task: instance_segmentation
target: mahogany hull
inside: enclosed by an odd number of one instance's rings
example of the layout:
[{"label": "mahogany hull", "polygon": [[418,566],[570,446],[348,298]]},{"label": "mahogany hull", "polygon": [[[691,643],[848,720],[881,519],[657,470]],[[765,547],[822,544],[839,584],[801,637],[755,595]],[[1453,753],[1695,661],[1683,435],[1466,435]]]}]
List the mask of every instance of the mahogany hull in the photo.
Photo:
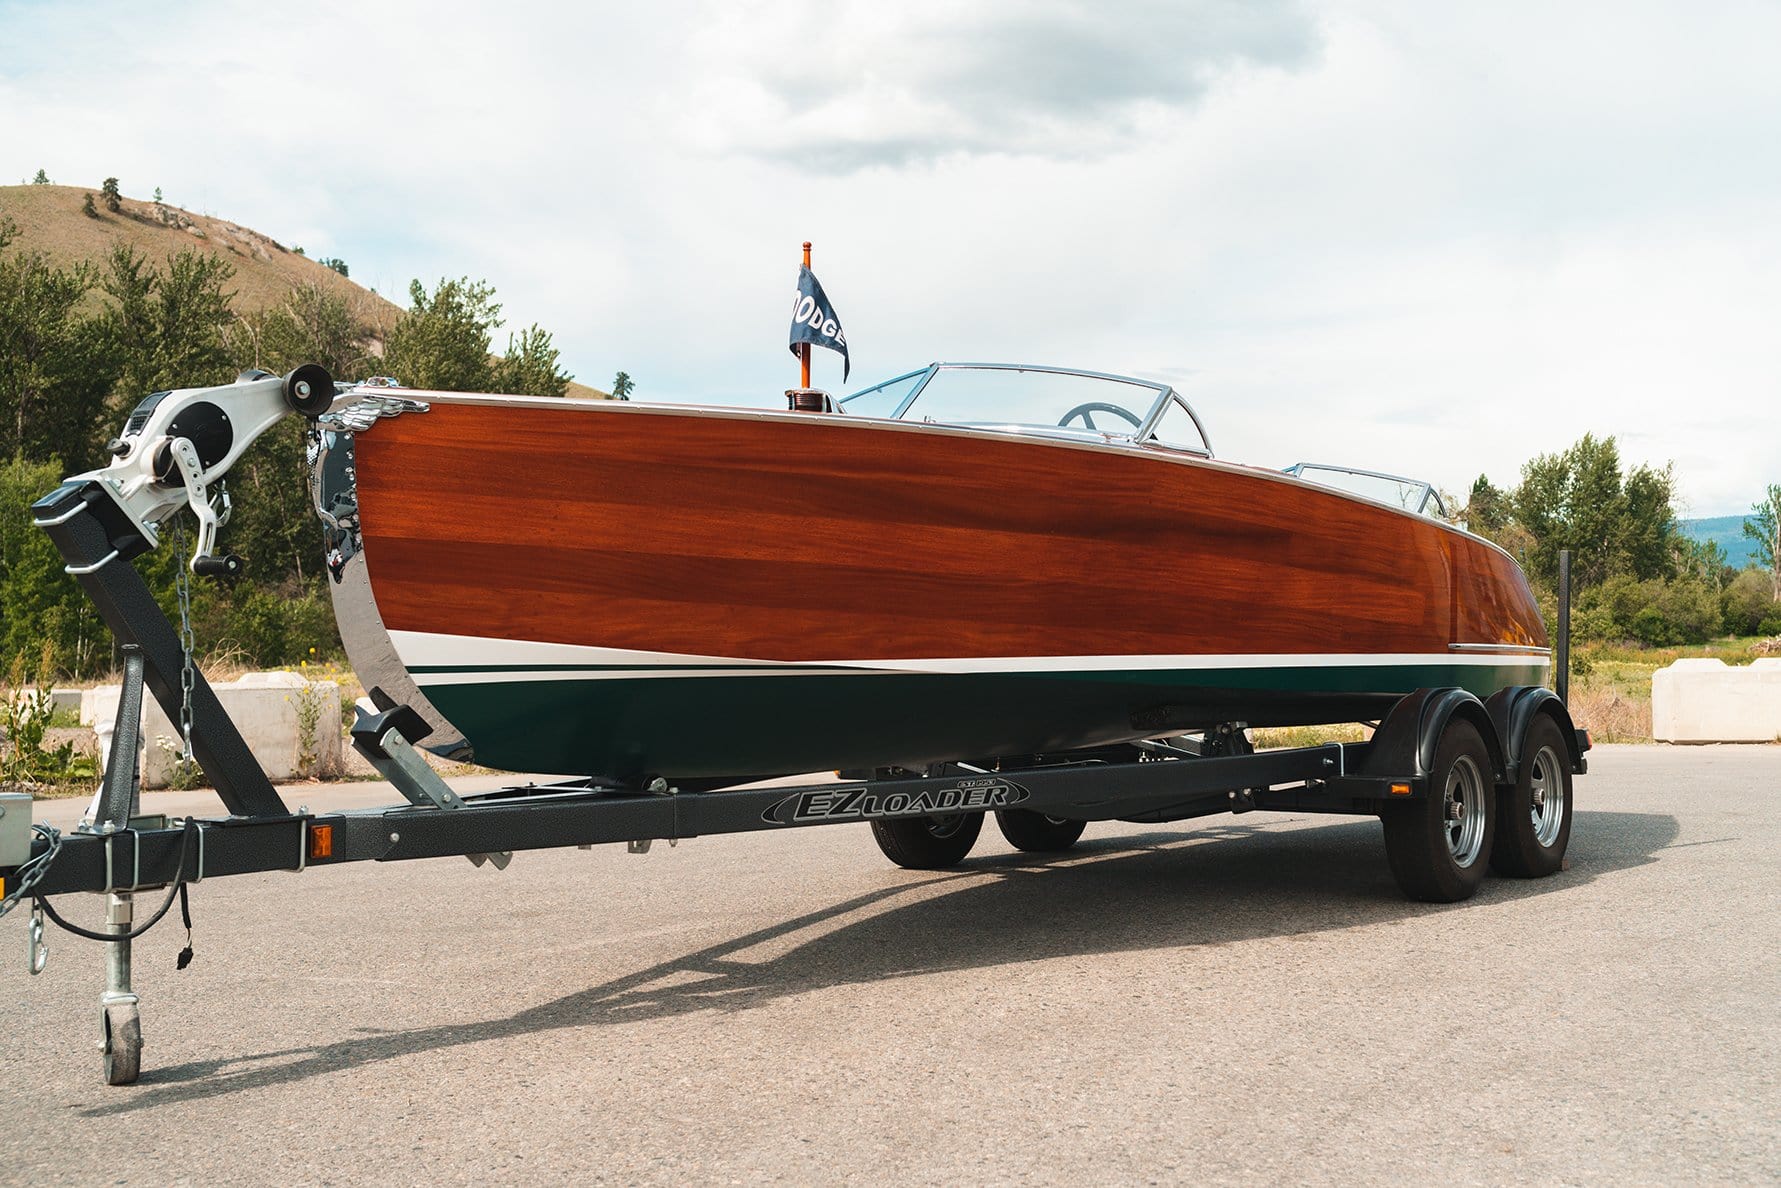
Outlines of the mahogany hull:
[{"label": "mahogany hull", "polygon": [[712,776],[872,766],[1064,749],[1229,721],[1296,723],[1371,718],[1414,687],[1458,684],[1480,693],[1544,678],[1545,632],[1522,572],[1496,547],[1445,525],[1280,475],[1165,450],[1104,446],[840,416],[419,394],[431,409],[378,422],[353,446],[364,561],[376,612],[413,680],[489,766],[583,774]]}]

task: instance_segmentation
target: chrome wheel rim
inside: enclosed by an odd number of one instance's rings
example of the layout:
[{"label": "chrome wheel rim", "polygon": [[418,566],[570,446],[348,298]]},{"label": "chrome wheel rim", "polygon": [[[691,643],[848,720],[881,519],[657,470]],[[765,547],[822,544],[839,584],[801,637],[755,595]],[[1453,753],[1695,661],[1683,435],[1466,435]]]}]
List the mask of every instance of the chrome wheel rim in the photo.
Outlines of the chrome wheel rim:
[{"label": "chrome wheel rim", "polygon": [[1445,829],[1450,856],[1460,868],[1467,868],[1476,862],[1484,842],[1486,821],[1484,781],[1478,766],[1470,756],[1462,755],[1457,757],[1447,776],[1444,797]]},{"label": "chrome wheel rim", "polygon": [[1529,780],[1530,792],[1528,808],[1535,839],[1543,848],[1554,845],[1563,826],[1566,806],[1558,757],[1551,746],[1541,748],[1532,761]]}]

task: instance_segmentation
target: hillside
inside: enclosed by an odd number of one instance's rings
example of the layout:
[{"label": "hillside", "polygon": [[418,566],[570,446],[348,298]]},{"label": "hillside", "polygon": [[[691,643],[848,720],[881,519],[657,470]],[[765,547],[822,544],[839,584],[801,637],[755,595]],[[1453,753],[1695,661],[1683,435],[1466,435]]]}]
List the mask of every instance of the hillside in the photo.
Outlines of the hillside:
[{"label": "hillside", "polygon": [[[318,284],[345,299],[363,322],[374,328],[379,343],[402,312],[401,307],[264,234],[220,218],[195,213],[169,204],[123,198],[119,214],[106,210],[97,189],[56,185],[0,185],[0,214],[16,222],[21,234],[11,250],[39,251],[64,268],[80,261],[102,262],[116,244],[129,244],[140,254],[156,262],[186,250],[206,251],[225,258],[235,271],[228,285],[237,314],[252,314],[282,300],[297,285]],[[607,393],[578,383],[570,383],[569,396],[604,398]],[[86,194],[92,193],[100,216],[95,219],[83,213]]]},{"label": "hillside", "polygon": [[1700,542],[1716,541],[1725,554],[1729,565],[1740,569],[1755,562],[1755,541],[1743,535],[1742,526],[1747,517],[1740,515],[1681,520],[1678,524],[1685,536]]}]

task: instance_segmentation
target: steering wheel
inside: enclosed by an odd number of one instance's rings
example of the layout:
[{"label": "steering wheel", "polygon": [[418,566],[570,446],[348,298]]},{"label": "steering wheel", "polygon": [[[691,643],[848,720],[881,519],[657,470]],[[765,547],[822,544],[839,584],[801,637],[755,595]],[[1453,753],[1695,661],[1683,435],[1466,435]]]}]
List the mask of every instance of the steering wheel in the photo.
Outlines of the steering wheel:
[{"label": "steering wheel", "polygon": [[1060,427],[1069,427],[1072,420],[1080,417],[1084,427],[1094,432],[1104,432],[1092,419],[1094,413],[1109,413],[1130,424],[1133,430],[1140,428],[1142,423],[1140,418],[1128,410],[1116,404],[1095,401],[1079,404],[1067,411],[1058,423]]}]

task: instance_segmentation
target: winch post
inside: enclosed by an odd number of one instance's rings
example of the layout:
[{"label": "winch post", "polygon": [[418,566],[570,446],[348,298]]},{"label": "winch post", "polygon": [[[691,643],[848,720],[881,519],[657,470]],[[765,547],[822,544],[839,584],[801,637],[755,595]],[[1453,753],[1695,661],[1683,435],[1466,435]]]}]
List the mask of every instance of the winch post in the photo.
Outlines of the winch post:
[{"label": "winch post", "polygon": [[[48,535],[120,644],[140,647],[146,685],[171,720],[180,720],[184,653],[179,636],[128,559],[148,551],[148,544],[121,514],[107,515],[117,507],[93,479],[68,481],[32,506],[34,521]],[[289,816],[289,812],[201,673],[193,672],[192,705],[192,752],[229,812],[244,816]]]}]

